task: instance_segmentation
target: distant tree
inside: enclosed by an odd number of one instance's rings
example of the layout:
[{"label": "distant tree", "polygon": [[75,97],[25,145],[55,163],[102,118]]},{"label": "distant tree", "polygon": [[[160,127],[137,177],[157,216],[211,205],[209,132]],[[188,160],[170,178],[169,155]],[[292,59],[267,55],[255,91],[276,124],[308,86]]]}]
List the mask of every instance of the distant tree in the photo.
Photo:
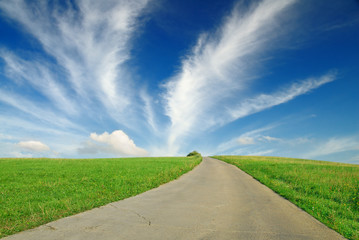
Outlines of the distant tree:
[{"label": "distant tree", "polygon": [[194,156],[201,156],[201,154],[196,151],[194,151],[190,152],[187,156],[187,157]]}]

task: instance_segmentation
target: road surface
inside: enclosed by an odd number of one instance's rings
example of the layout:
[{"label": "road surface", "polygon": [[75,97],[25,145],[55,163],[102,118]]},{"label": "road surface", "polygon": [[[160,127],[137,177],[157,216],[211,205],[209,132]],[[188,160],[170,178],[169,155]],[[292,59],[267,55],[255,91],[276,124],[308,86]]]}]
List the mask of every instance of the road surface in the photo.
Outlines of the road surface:
[{"label": "road surface", "polygon": [[7,240],[13,239],[20,240],[42,240],[71,239],[82,240],[103,239],[141,239],[184,239],[188,240],[197,239],[289,239],[323,239],[327,240],[344,239],[343,237],[325,226],[245,173],[234,166],[215,159],[205,157],[200,165],[190,172],[171,182],[139,195],[79,214],[52,222],[32,230],[25,231],[5,238]]}]

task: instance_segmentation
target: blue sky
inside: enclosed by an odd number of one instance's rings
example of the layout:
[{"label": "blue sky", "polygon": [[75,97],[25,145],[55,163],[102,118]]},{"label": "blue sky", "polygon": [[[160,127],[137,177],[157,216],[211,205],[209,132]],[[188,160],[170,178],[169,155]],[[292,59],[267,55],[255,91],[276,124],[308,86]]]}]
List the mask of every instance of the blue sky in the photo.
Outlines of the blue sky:
[{"label": "blue sky", "polygon": [[48,1],[0,0],[0,157],[76,157],[74,158],[184,155],[195,149],[205,155],[223,154],[281,156],[354,163],[359,163],[359,5],[357,1],[318,0],[208,1],[166,0]]}]

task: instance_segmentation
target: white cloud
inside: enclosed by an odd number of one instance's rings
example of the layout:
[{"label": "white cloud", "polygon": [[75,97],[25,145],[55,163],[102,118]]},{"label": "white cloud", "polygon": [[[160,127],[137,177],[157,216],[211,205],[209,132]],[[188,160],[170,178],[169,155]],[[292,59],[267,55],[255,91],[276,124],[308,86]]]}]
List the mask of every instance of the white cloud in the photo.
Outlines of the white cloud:
[{"label": "white cloud", "polygon": [[[218,146],[217,151],[222,152],[227,151],[231,149],[235,149],[239,147],[237,146],[244,145],[255,145],[257,141],[263,143],[264,140],[266,142],[281,141],[281,139],[268,136],[261,136],[259,133],[270,130],[270,129],[274,128],[274,125],[270,126],[258,129],[245,133],[240,136],[229,141],[223,143]],[[243,155],[243,150],[242,153]]]},{"label": "white cloud", "polygon": [[269,136],[263,136],[259,138],[261,139],[259,140],[264,140],[269,142],[276,141],[281,141],[281,139],[279,138],[277,138]]},{"label": "white cloud", "polygon": [[238,137],[236,137],[228,141],[221,143],[217,148],[217,152],[225,152],[231,149],[237,148],[239,143],[240,143],[239,139],[242,139],[242,140],[244,143],[243,139],[249,139],[250,139],[253,144],[254,144],[254,140],[260,138],[261,134],[262,133],[270,130],[277,127],[280,124],[276,123],[275,124],[271,124],[261,128],[255,129],[251,131],[246,132],[242,134]]},{"label": "white cloud", "polygon": [[13,93],[0,89],[0,102],[6,103],[8,105],[20,111],[37,118],[41,121],[47,122],[49,124],[54,125],[58,128],[71,128],[79,130],[83,129],[79,124],[74,123],[67,118],[62,116],[58,113],[56,113],[45,104],[42,102],[37,102],[30,100],[23,96],[18,94]]},{"label": "white cloud", "polygon": [[[142,122],[154,136],[147,141],[155,142],[154,151],[169,154],[176,154],[186,136],[198,134],[211,127],[218,127],[229,122],[289,101],[335,79],[335,74],[330,73],[317,78],[313,78],[293,83],[269,93],[256,93],[252,87],[252,81],[257,79],[256,64],[261,60],[264,53],[278,43],[271,41],[279,39],[279,32],[285,36],[285,17],[296,0],[265,0],[254,3],[245,14],[237,5],[216,32],[202,34],[190,54],[183,57],[182,68],[165,85],[165,112],[171,122],[169,127],[166,116],[157,116],[163,108],[154,104],[155,96],[150,96],[134,83],[127,63],[131,57],[132,41],[140,26],[139,17],[148,4],[148,0],[106,0],[102,1],[90,0],[68,1],[61,3],[48,4],[44,1],[28,1],[22,0],[0,1],[1,14],[16,22],[35,39],[29,38],[35,48],[16,52],[5,49],[0,51],[4,66],[6,77],[14,81],[5,82],[0,92],[0,100],[11,115],[0,117],[0,122],[5,122],[9,125],[20,125],[29,132],[36,130],[43,133],[49,129],[58,129],[57,136],[62,132],[70,135],[70,131],[88,133],[85,125],[75,123],[87,118],[91,120],[90,124],[107,123],[112,124],[114,120],[129,128],[142,131]],[[134,142],[123,132],[119,130],[112,133],[91,134],[90,139],[78,152],[107,153],[138,156],[148,154],[145,150],[136,146]],[[249,145],[262,141],[274,142],[279,140],[269,136],[260,136],[258,132],[247,133],[220,146],[224,149],[232,149],[240,144]],[[168,152],[165,145],[152,140],[167,135],[168,132]],[[29,99],[28,92],[34,93],[35,98]],[[83,143],[83,134],[76,137]],[[9,121],[13,115],[18,121]],[[43,101],[46,97],[49,101]]]},{"label": "white cloud", "polygon": [[144,104],[143,105],[143,112],[148,124],[153,131],[157,134],[159,133],[159,131],[158,126],[156,121],[156,117],[153,106],[153,100],[143,89],[140,93],[140,96]]},{"label": "white cloud", "polygon": [[300,138],[291,139],[287,139],[283,142],[288,144],[290,145],[295,146],[296,146],[304,144],[308,144],[312,142],[313,140],[313,139],[306,137],[298,137]]},{"label": "white cloud", "polygon": [[282,141],[282,139],[269,136],[262,136],[258,134],[257,133],[265,131],[271,129],[269,128],[263,128],[259,129],[242,134],[241,136],[233,139],[229,141],[223,143],[219,145],[218,150],[219,151],[224,151],[238,147],[238,145],[252,145],[256,144],[256,141],[261,142],[262,145],[264,141],[265,142],[275,142]]},{"label": "white cloud", "polygon": [[350,159],[349,160],[349,161],[347,162],[355,164],[359,164],[359,154],[354,156]]},{"label": "white cloud", "polygon": [[20,141],[17,145],[22,148],[30,151],[37,152],[43,152],[50,151],[50,148],[46,145],[39,141]]},{"label": "white cloud", "polygon": [[229,150],[234,148],[238,146],[238,142],[237,139],[239,138],[235,138],[233,139],[232,139],[228,141],[222,143],[218,145],[217,149],[216,150],[213,154],[221,153],[221,154],[228,151]]},{"label": "white cloud", "polygon": [[[273,149],[269,149],[263,150],[261,148],[255,147],[246,147],[242,148],[242,147],[223,154],[227,155],[225,154],[232,155],[250,156],[264,156],[270,154],[271,154],[275,151]],[[220,154],[222,154],[221,152]]]},{"label": "white cloud", "polygon": [[[131,40],[138,27],[137,17],[141,14],[147,4],[148,0],[135,0],[131,1],[121,0],[110,0],[102,1],[90,0],[86,1],[82,0],[74,2],[67,1],[62,4],[48,4],[44,1],[33,1],[16,0],[12,1],[0,1],[0,8],[4,16],[16,21],[39,42],[48,55],[47,57],[57,64],[57,68],[43,64],[38,61],[20,61],[21,57],[14,54],[3,56],[9,73],[11,72],[22,77],[30,84],[50,99],[65,112],[76,113],[76,107],[71,105],[68,96],[75,97],[78,102],[86,106],[93,106],[93,102],[98,102],[105,106],[109,115],[123,124],[130,124],[124,120],[125,114],[130,115],[133,108],[128,108],[130,103],[134,101],[133,95],[135,95],[128,72],[124,64],[130,58]],[[61,84],[66,84],[69,88],[65,90]],[[54,78],[61,73],[61,80]],[[38,60],[34,55],[30,60]]]},{"label": "white cloud", "polygon": [[255,113],[274,106],[287,102],[293,99],[298,96],[302,95],[311,91],[312,90],[317,88],[324,84],[328,83],[335,80],[335,73],[331,72],[318,78],[310,78],[306,80],[299,82],[293,84],[288,87],[271,94],[262,94],[256,97],[244,100],[236,107],[228,111],[232,119],[236,119]]},{"label": "white cloud", "polygon": [[330,31],[337,30],[342,28],[351,27],[357,25],[359,22],[359,17],[357,17],[353,19],[352,20],[339,22],[332,24],[334,23],[330,23],[325,26],[324,26],[320,29],[323,31]]},{"label": "white cloud", "polygon": [[56,66],[44,61],[38,59],[30,61],[25,60],[17,56],[10,52],[2,50],[4,51],[0,51],[0,57],[4,58],[5,64],[5,72],[11,79],[16,81],[20,86],[24,80],[30,84],[55,104],[58,108],[67,113],[76,114],[78,110],[75,106],[76,106],[76,102],[68,100],[70,99],[65,90],[65,87],[61,85],[54,75],[56,75],[50,69],[56,68]]},{"label": "white cloud", "polygon": [[231,15],[226,18],[222,26],[213,34],[202,34],[189,55],[184,58],[180,71],[168,81],[166,85],[167,92],[164,97],[166,110],[166,115],[171,119],[171,125],[169,131],[168,143],[170,152],[176,153],[184,138],[190,135],[194,135],[211,127],[218,127],[237,119],[289,101],[298,96],[306,93],[324,84],[334,80],[334,74],[328,74],[318,78],[313,78],[291,84],[287,87],[270,94],[260,94],[255,97],[250,97],[249,93],[253,92],[250,81],[256,78],[255,70],[258,62],[265,51],[274,46],[271,41],[277,38],[276,32],[284,33],[283,24],[279,21],[284,21],[283,14],[288,15],[289,7],[293,5],[295,0],[265,0],[251,6],[246,14],[241,14],[237,5]]},{"label": "white cloud", "polygon": [[250,137],[239,137],[237,140],[240,145],[248,145],[256,143],[254,142],[254,138]]},{"label": "white cloud", "polygon": [[111,153],[116,154],[122,156],[122,155],[133,156],[144,156],[149,155],[147,151],[141,148],[136,146],[133,140],[121,130],[115,130],[110,134],[107,132],[103,132],[105,133],[99,135],[95,133],[90,133],[90,138],[98,143],[102,143],[103,145],[92,142],[88,142],[86,148],[80,148],[79,151],[81,153],[86,153],[93,154],[98,152],[107,153]]},{"label": "white cloud", "polygon": [[270,154],[274,152],[275,151],[271,149],[269,150],[260,151],[254,152],[249,152],[245,155],[252,156],[268,156],[268,154]]},{"label": "white cloud", "polygon": [[0,133],[0,140],[13,140],[14,138],[14,137],[9,135]]},{"label": "white cloud", "polygon": [[305,154],[304,155],[305,158],[311,158],[321,156],[348,151],[358,151],[359,149],[359,141],[357,137],[344,137],[340,138],[334,137],[322,143],[316,145],[313,150],[312,150]]}]

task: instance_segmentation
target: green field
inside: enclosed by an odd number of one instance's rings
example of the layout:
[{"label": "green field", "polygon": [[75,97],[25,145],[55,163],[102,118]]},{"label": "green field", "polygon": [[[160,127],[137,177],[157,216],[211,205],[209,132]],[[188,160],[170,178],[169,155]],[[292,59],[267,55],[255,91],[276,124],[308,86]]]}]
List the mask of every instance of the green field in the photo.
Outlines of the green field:
[{"label": "green field", "polygon": [[289,158],[269,157],[235,156],[214,156],[216,158],[235,165],[255,178],[285,198],[289,200],[313,216],[320,221],[349,239],[359,240],[359,165],[343,164],[330,162],[316,161]]},{"label": "green field", "polygon": [[133,196],[159,186],[174,179],[187,172],[200,163],[202,157],[155,158],[102,159],[0,159],[0,238],[27,229],[67,216]]}]

